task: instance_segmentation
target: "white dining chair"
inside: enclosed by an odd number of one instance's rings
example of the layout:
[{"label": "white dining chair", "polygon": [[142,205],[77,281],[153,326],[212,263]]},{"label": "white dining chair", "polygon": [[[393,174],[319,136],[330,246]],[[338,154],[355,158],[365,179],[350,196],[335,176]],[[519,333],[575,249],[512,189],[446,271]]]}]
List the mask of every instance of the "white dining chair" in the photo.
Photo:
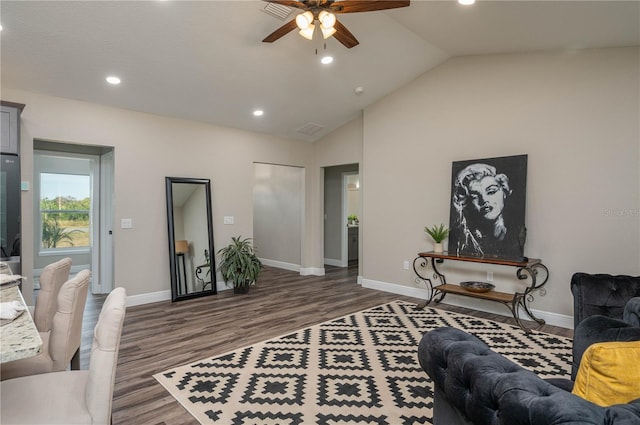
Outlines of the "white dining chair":
[{"label": "white dining chair", "polygon": [[50,425],[95,424],[110,425],[114,382],[119,348],[126,307],[126,293],[124,288],[116,288],[106,298],[94,330],[94,336],[90,360],[90,370],[75,370],[34,375],[12,379],[0,382],[0,422],[4,425],[46,424]]},{"label": "white dining chair", "polygon": [[56,307],[58,293],[61,287],[69,278],[72,262],[71,258],[67,257],[45,266],[39,277],[40,287],[36,297],[35,306],[30,306],[30,311],[39,332],[49,332],[51,328],[53,317],[57,310]]},{"label": "white dining chair", "polygon": [[79,355],[82,333],[82,327],[83,317],[91,274],[89,270],[82,270],[76,276],[64,283],[58,292],[56,307],[56,312],[53,317],[51,329],[49,332],[39,332],[43,343],[42,351],[36,356],[9,362],[0,365],[0,380],[4,380],[22,376],[61,371],[66,370],[75,359],[77,364],[73,369],[79,369]]}]

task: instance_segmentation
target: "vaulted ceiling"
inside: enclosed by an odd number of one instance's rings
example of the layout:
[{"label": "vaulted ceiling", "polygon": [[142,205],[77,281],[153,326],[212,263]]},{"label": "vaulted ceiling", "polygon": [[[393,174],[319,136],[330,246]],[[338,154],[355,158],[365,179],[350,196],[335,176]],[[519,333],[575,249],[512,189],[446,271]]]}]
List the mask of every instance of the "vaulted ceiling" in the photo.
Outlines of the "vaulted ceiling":
[{"label": "vaulted ceiling", "polygon": [[[307,142],[317,140],[357,116],[366,107],[453,56],[555,50],[570,51],[580,48],[640,46],[640,1],[479,1],[473,6],[461,6],[455,1],[412,1],[410,7],[385,11],[339,15],[340,19],[361,43],[349,50],[334,39],[308,41],[293,31],[271,45],[260,40],[296,15],[296,10],[283,20],[265,12],[265,1],[0,1],[0,66],[2,86],[108,105],[121,108],[254,131]],[[123,82],[116,87],[105,83],[106,75],[117,74]],[[325,53],[334,56],[334,62],[323,66],[319,60]],[[253,109],[264,109],[264,116],[253,117]]]}]

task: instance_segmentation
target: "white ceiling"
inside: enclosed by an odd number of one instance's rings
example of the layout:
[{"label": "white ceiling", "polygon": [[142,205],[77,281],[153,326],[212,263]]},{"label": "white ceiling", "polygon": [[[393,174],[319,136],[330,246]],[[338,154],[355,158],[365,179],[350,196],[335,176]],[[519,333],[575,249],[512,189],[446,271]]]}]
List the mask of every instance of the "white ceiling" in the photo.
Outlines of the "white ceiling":
[{"label": "white ceiling", "polygon": [[[0,1],[0,55],[1,87],[9,87],[128,109],[254,131],[302,141],[315,141],[357,116],[367,106],[453,56],[549,50],[640,45],[640,1],[478,1],[474,6],[462,6],[453,1],[412,1],[408,8],[337,16],[357,38],[361,44],[348,50],[332,38],[326,41],[326,51],[336,58],[330,66],[320,65],[315,49],[323,50],[322,42],[305,40],[293,31],[271,45],[260,41],[285,22],[263,12],[264,1]],[[310,137],[297,131],[312,122],[323,129]],[[123,81],[119,86],[110,86],[103,81],[108,74],[117,74]],[[251,116],[254,108],[265,109],[261,118]],[[353,91],[359,85],[365,89],[361,95]]]}]

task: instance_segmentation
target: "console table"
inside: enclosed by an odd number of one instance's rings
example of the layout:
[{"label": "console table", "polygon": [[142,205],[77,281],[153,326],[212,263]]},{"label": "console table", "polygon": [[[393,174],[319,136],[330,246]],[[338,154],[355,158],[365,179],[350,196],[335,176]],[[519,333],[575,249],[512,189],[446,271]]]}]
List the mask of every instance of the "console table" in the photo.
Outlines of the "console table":
[{"label": "console table", "polygon": [[[518,326],[528,333],[530,330],[524,326],[520,318],[520,307],[526,312],[528,316],[538,324],[543,325],[545,321],[535,316],[530,309],[529,305],[534,299],[533,293],[537,291],[543,296],[547,291],[543,288],[549,277],[548,269],[539,259],[523,258],[516,259],[485,257],[461,256],[444,252],[426,252],[418,254],[413,263],[413,269],[417,276],[416,281],[425,283],[429,292],[429,296],[425,303],[417,306],[417,308],[424,308],[433,301],[437,303],[441,302],[448,293],[502,303],[509,308]],[[521,290],[513,293],[500,292],[492,290],[487,292],[472,292],[457,284],[447,283],[445,275],[438,270],[438,265],[443,263],[447,260],[461,262],[467,262],[505,266],[516,268],[515,275],[518,280],[528,281]],[[428,272],[429,267],[433,269],[433,274],[430,278],[425,272]]]}]

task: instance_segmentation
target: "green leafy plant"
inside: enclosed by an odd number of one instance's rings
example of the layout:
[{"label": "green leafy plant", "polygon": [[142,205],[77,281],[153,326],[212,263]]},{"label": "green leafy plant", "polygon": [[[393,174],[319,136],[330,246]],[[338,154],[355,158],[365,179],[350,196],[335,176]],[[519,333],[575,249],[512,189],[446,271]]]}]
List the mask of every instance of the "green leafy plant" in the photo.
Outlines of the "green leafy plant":
[{"label": "green leafy plant", "polygon": [[227,246],[219,250],[220,262],[218,268],[224,281],[228,284],[232,283],[235,288],[244,288],[254,283],[260,274],[262,269],[262,263],[255,254],[251,238],[245,238],[239,237],[232,237],[232,242]]},{"label": "green leafy plant", "polygon": [[349,222],[357,222],[358,220],[358,216],[354,214],[352,214],[347,217],[347,218]]},{"label": "green leafy plant", "polygon": [[439,226],[435,225],[430,228],[425,226],[424,230],[434,241],[436,243],[441,243],[448,237],[450,230],[444,226],[444,223]]},{"label": "green leafy plant", "polygon": [[74,246],[72,234],[77,233],[85,233],[77,229],[68,231],[66,228],[61,226],[56,216],[48,216],[42,223],[42,243],[44,248],[56,248],[60,243],[65,242],[69,244],[69,246]]}]

